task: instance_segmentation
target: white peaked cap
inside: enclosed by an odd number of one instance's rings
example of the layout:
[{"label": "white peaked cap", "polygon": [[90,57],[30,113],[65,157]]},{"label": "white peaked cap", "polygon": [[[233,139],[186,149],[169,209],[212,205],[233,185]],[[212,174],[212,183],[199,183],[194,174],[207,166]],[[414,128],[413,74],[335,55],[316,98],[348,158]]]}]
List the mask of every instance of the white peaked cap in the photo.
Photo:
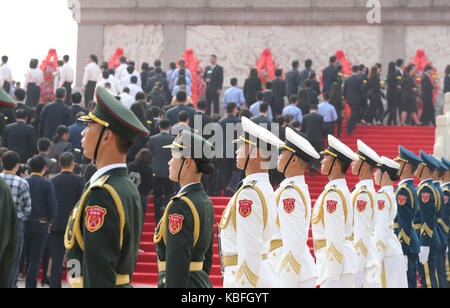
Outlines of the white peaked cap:
[{"label": "white peaked cap", "polygon": [[286,127],[286,142],[284,146],[284,148],[286,148],[291,151],[293,150],[297,153],[297,149],[293,149],[291,148],[289,143],[290,143],[306,154],[312,158],[316,159],[320,159],[320,155],[314,148],[309,141],[300,135],[292,129],[290,127]]},{"label": "white peaked cap", "polygon": [[241,118],[242,123],[242,127],[244,131],[245,132],[252,136],[257,138],[264,142],[265,142],[276,147],[282,147],[284,146],[284,142],[271,132],[265,128],[255,123],[249,119],[245,117]]},{"label": "white peaked cap", "polygon": [[363,141],[359,140],[357,140],[358,153],[355,153],[362,159],[367,161],[367,157],[375,163],[368,162],[375,166],[379,165],[383,163],[381,159],[377,153],[371,148],[364,143]]},{"label": "white peaked cap", "polygon": [[[339,155],[342,159],[344,156],[347,160],[351,161],[354,161],[359,159],[357,155],[346,145],[338,139],[332,135],[328,135],[328,149],[322,153],[326,154],[330,154],[334,156],[339,158]],[[339,152],[337,153],[333,152],[335,151]]]},{"label": "white peaked cap", "polygon": [[400,167],[400,164],[384,156],[381,157],[382,165],[386,165],[385,166],[393,169],[397,169],[397,171]]}]

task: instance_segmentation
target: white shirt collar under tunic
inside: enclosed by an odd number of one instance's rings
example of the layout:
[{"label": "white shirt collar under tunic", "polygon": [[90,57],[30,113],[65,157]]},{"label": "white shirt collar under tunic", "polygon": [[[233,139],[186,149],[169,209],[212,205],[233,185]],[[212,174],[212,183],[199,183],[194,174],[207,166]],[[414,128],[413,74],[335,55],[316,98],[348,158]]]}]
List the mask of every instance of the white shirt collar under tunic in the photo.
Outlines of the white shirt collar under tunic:
[{"label": "white shirt collar under tunic", "polygon": [[256,180],[254,181],[260,182],[269,181],[269,177],[268,173],[255,173],[247,176],[244,180],[244,184],[246,184],[251,181]]},{"label": "white shirt collar under tunic", "polygon": [[342,179],[336,179],[329,182],[326,186],[326,188],[328,188],[334,185],[339,186],[347,186],[347,182],[346,182],[345,178],[340,178]]},{"label": "white shirt collar under tunic", "polygon": [[120,164],[113,164],[105,166],[95,172],[93,176],[91,177],[90,182],[91,184],[98,180],[102,175],[109,171],[113,169],[120,168],[127,168],[127,165],[123,163],[118,163]]},{"label": "white shirt collar under tunic", "polygon": [[306,184],[305,179],[306,178],[302,175],[303,176],[296,176],[288,178],[287,178],[282,182],[280,186],[283,186],[291,182],[295,182],[297,184]]}]

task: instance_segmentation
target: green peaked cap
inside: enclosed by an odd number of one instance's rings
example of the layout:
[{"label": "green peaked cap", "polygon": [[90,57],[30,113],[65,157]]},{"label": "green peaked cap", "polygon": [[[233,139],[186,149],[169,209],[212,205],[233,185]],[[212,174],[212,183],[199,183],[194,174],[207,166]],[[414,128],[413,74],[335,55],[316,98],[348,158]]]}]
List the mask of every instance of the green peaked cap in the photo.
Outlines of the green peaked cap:
[{"label": "green peaked cap", "polygon": [[135,115],[104,88],[98,87],[96,91],[96,98],[97,102],[93,111],[86,116],[80,117],[79,120],[83,122],[94,122],[106,127],[116,134],[125,138],[130,141],[133,141],[137,135],[149,136],[149,131]]}]

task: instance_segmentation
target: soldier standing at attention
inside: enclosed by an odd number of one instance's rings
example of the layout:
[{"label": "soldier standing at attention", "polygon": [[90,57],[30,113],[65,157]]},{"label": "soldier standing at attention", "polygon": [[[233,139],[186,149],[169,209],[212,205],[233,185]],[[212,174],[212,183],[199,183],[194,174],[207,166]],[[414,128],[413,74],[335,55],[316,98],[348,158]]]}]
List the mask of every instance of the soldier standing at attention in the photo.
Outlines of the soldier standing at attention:
[{"label": "soldier standing at attention", "polygon": [[280,187],[275,193],[278,210],[278,217],[277,222],[281,230],[282,244],[281,263],[276,270],[281,287],[288,288],[316,288],[317,272],[313,257],[307,244],[311,220],[311,201],[308,186],[305,182],[304,173],[310,162],[314,159],[320,159],[320,156],[308,141],[289,127],[286,127],[286,141],[284,147],[282,147],[277,166],[279,172],[283,173],[286,178],[280,185]]},{"label": "soldier standing at attention", "polygon": [[394,193],[393,181],[399,181],[398,171],[400,166],[398,163],[383,156],[381,157],[382,163],[376,169],[374,176],[375,185],[382,186],[375,198],[375,229],[373,239],[381,265],[382,270],[381,275],[381,288],[408,288],[407,277],[407,260],[404,259],[401,245],[393,229],[394,220],[397,214],[397,204]]},{"label": "soldier standing at attention", "polygon": [[422,288],[438,288],[437,265],[437,256],[441,243],[437,229],[437,217],[439,202],[439,196],[433,184],[432,178],[432,174],[437,167],[423,150],[420,150],[420,158],[424,161],[418,167],[414,174],[421,181],[417,188],[418,207],[420,214],[421,226],[419,235],[420,241],[420,246],[418,270]]},{"label": "soldier standing at attention", "polygon": [[213,145],[200,136],[184,129],[171,144],[163,147],[172,149],[172,158],[169,162],[169,179],[180,184],[181,190],[168,204],[161,220],[157,227],[154,238],[157,253],[159,278],[158,283],[158,288],[213,288],[209,276],[211,270],[213,257],[214,221],[214,215],[213,204],[205,192],[201,180],[202,174],[211,175],[215,170],[212,160],[215,149]]},{"label": "soldier standing at attention", "polygon": [[221,234],[221,263],[223,270],[225,288],[269,288],[278,286],[275,273],[268,255],[276,221],[276,208],[274,192],[269,180],[268,169],[270,169],[272,147],[281,147],[285,144],[269,131],[245,117],[242,117],[242,127],[244,134],[238,138],[239,146],[236,153],[237,159],[237,168],[244,171],[246,175],[242,187],[238,190],[230,201],[223,213],[220,224]]},{"label": "soldier standing at attention", "polygon": [[144,218],[142,212],[140,195],[135,185],[129,177],[126,163],[126,155],[136,136],[141,135],[148,136],[149,132],[141,123],[136,116],[118,101],[106,90],[98,87],[96,94],[97,102],[93,111],[88,115],[79,119],[87,123],[87,127],[82,133],[82,143],[85,157],[94,160],[98,170],[86,185],[82,197],[70,216],[65,235],[66,258],[70,261],[74,259],[82,271],[70,278],[69,282],[72,288],[101,288],[130,287],[131,277],[135,269]]},{"label": "soldier standing at attention", "polygon": [[444,192],[441,186],[440,180],[444,174],[448,171],[448,168],[440,161],[432,155],[428,155],[431,160],[437,167],[432,174],[433,184],[437,193],[438,200],[437,215],[437,230],[441,241],[441,245],[437,253],[437,270],[438,282],[439,288],[447,288],[446,258],[446,252],[448,245],[448,238],[449,228],[445,221],[446,217],[446,205]]},{"label": "soldier standing at attention", "polygon": [[394,227],[395,232],[401,244],[406,263],[408,266],[407,274],[408,282],[408,288],[417,288],[417,278],[418,256],[420,249],[420,244],[418,236],[414,230],[421,228],[420,224],[412,225],[419,210],[418,205],[416,189],[414,185],[414,174],[419,164],[423,162],[419,157],[402,146],[399,146],[399,155],[395,159],[400,165],[398,174],[401,180],[398,184],[395,193],[395,198],[398,205],[398,212],[395,220]]},{"label": "soldier standing at attention", "polygon": [[345,178],[345,175],[352,161],[358,160],[358,156],[347,146],[333,136],[328,134],[328,148],[321,153],[324,157],[321,162],[321,173],[328,176],[330,182],[325,186],[324,190],[317,200],[314,206],[312,218],[312,228],[317,268],[319,277],[318,284],[323,288],[355,288],[355,276],[357,269],[356,264],[357,260],[355,250],[352,244],[353,238],[353,208],[350,202],[350,195]]},{"label": "soldier standing at attention", "polygon": [[375,197],[376,193],[372,177],[374,169],[383,163],[377,153],[360,140],[357,140],[357,146],[358,150],[356,153],[358,159],[352,162],[352,171],[353,175],[358,176],[360,181],[356,185],[351,194],[351,204],[354,210],[354,239],[353,243],[357,256],[357,261],[356,288],[366,287],[379,287],[375,282],[370,283],[367,280],[367,273],[375,268],[380,271],[381,267],[377,261],[377,257],[375,245],[371,242],[371,236],[374,230],[375,225],[374,221],[375,203]]},{"label": "soldier standing at attention", "polygon": [[[9,187],[4,180],[0,177],[0,288],[7,288],[9,285],[11,273],[16,257],[16,250],[19,234],[19,223],[14,201]],[[9,95],[5,92],[3,88],[0,88],[0,110],[5,108],[15,108],[16,104]]]}]

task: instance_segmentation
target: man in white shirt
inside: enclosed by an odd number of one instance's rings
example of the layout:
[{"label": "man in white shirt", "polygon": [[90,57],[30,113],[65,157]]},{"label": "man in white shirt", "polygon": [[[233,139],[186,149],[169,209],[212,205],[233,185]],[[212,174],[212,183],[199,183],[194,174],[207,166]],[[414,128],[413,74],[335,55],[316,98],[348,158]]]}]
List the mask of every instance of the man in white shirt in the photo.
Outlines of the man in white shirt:
[{"label": "man in white shirt", "polygon": [[122,73],[126,70],[128,66],[126,62],[126,57],[122,56],[119,60],[120,64],[117,68],[115,72],[115,77],[120,80],[121,78]]},{"label": "man in white shirt", "polygon": [[129,84],[130,94],[132,98],[135,98],[137,93],[139,92],[143,92],[142,88],[139,86],[137,84],[138,81],[136,76],[131,76],[130,80],[131,82],[130,86]]},{"label": "man in white shirt", "polygon": [[137,85],[140,87],[142,87],[142,80],[139,72],[136,71],[133,62],[130,62],[127,68],[121,74],[121,78],[120,78],[122,85],[122,87],[129,86],[131,82],[131,78],[132,76],[136,76],[137,80]]},{"label": "man in white shirt", "polygon": [[12,72],[8,65],[7,64],[8,60],[8,56],[3,56],[2,59],[2,63],[0,67],[0,85],[8,94],[10,91],[11,87],[13,84]]},{"label": "man in white shirt", "polygon": [[74,78],[74,72],[72,67],[68,64],[69,60],[69,56],[68,55],[64,55],[63,59],[63,63],[64,63],[60,71],[60,79],[58,85],[58,87],[64,87],[66,90],[67,94],[65,102],[66,105],[70,105],[70,99],[72,91],[72,85]]},{"label": "man in white shirt", "polygon": [[127,87],[126,86],[123,90],[123,92],[119,95],[120,99],[120,102],[129,109],[130,109],[131,105],[135,102],[135,100],[130,94],[130,89]]},{"label": "man in white shirt", "polygon": [[94,95],[98,78],[101,72],[99,67],[97,63],[98,63],[98,59],[96,55],[91,55],[88,60],[88,64],[86,65],[83,80],[83,92],[85,95],[85,106],[88,106],[89,102],[93,100]]}]

